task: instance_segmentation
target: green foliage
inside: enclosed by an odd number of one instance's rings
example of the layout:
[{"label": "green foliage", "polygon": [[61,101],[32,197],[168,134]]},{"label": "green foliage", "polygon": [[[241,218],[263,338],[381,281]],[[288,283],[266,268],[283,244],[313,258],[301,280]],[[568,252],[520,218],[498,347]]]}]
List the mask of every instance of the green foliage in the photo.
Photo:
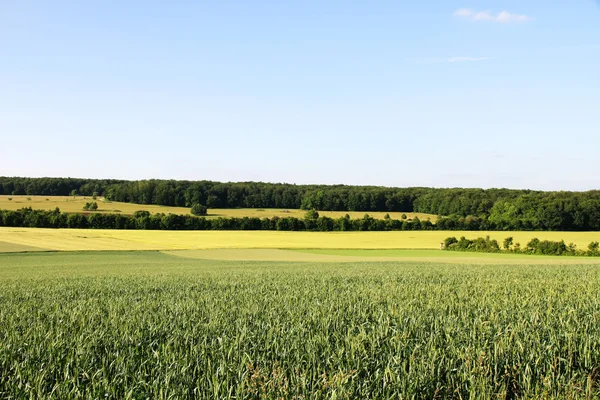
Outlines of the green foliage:
[{"label": "green foliage", "polygon": [[[595,242],[590,243],[587,252],[577,250],[576,244],[571,243],[567,246],[563,240],[559,241],[551,241],[545,240],[541,241],[537,238],[533,238],[528,242],[526,247],[522,249],[520,243],[515,243],[514,248],[510,249],[513,242],[513,237],[507,237],[503,242],[504,251],[524,254],[547,255],[560,256],[564,255],[575,256],[600,256],[599,243]],[[450,237],[445,240],[444,250],[482,252],[495,253],[501,251],[496,240],[490,240],[488,235],[486,238],[478,238],[474,240],[469,240],[462,236],[459,241],[454,237]]]},{"label": "green foliage", "polygon": [[136,203],[188,207],[198,203],[203,204],[210,208],[265,208],[308,209],[342,211],[379,211],[420,212],[445,216],[438,221],[446,230],[551,230],[600,231],[600,191],[578,192],[545,192],[525,190],[489,189],[390,188],[369,186],[317,185],[299,185],[252,182],[229,183],[206,181],[144,180],[136,181],[59,178],[36,178],[0,177],[0,194],[13,195],[77,195],[92,196],[95,192],[108,200]]},{"label": "green foliage", "polygon": [[199,203],[195,203],[191,208],[191,214],[198,216],[206,216],[207,214],[207,207]]},{"label": "green foliage", "polygon": [[83,208],[83,210],[90,211],[95,211],[98,209],[98,205],[95,201],[93,202],[86,202],[86,203]]},{"label": "green foliage", "polygon": [[98,192],[94,191],[92,196],[93,200],[96,200],[98,196]]},{"label": "green foliage", "polygon": [[14,199],[12,197],[8,197],[8,201],[12,201]]},{"label": "green foliage", "polygon": [[147,218],[151,215],[149,211],[145,210],[139,210],[134,212],[133,217],[137,219],[138,218]]},{"label": "green foliage", "polygon": [[401,217],[402,220],[406,220],[407,219],[407,215],[406,214],[402,214]]},{"label": "green foliage", "polygon": [[114,253],[89,253],[77,254],[33,254],[0,256],[0,369],[0,398],[99,398],[330,399],[478,398],[527,399],[592,399],[600,397],[596,367],[600,364],[598,295],[600,289],[597,266],[528,265],[524,267],[396,263],[312,264],[214,262],[171,257],[156,252]]},{"label": "green foliage", "polygon": [[444,240],[444,249],[448,249],[453,245],[458,243],[458,240],[455,238],[457,237],[449,237]]},{"label": "green foliage", "polygon": [[492,240],[488,235],[486,238],[478,238],[474,240],[469,240],[462,236],[458,241],[453,237],[445,239],[445,250],[461,251],[465,251],[484,252],[492,253],[499,252],[500,250],[498,242],[496,240]]},{"label": "green foliage", "polygon": [[588,251],[589,255],[595,256],[599,256],[600,254],[600,243],[596,241],[592,241],[588,246]]},{"label": "green foliage", "polygon": [[319,213],[314,209],[313,209],[306,211],[304,218],[306,220],[312,221],[316,221],[319,217]]}]

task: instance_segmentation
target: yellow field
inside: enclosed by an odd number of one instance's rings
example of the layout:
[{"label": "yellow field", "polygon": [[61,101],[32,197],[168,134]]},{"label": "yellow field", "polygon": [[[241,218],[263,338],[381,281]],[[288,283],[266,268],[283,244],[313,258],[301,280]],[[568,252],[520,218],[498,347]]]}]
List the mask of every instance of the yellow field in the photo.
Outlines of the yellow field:
[{"label": "yellow field", "polygon": [[[16,210],[25,207],[30,207],[34,209],[53,210],[58,206],[62,212],[83,212],[84,205],[88,202],[94,201],[92,197],[80,196],[14,196],[0,195],[0,209]],[[100,197],[96,201],[99,207],[96,213],[111,213],[132,214],[136,211],[141,210],[148,211],[153,214],[157,213],[190,214],[190,208],[153,205],[144,205],[132,203],[114,202],[106,201]],[[209,209],[207,218],[230,217],[247,217],[270,218],[275,216],[303,218],[307,211],[294,209],[289,210],[283,209],[242,209]],[[320,215],[336,218],[342,217],[347,213],[354,219],[363,217],[367,212],[319,211]],[[415,213],[405,213],[409,219],[416,216],[423,220],[429,219],[433,222],[437,221],[437,216],[431,214]],[[368,212],[374,218],[383,219],[387,212]],[[402,212],[389,212],[390,216],[395,219],[401,219]]]},{"label": "yellow field", "polygon": [[[80,196],[10,196],[2,195],[0,198],[0,209],[16,210],[25,207],[30,207],[34,209],[53,210],[58,206],[62,212],[83,212],[84,205],[88,202],[96,201],[99,207],[96,213],[113,213],[132,214],[136,211],[141,210],[146,210],[152,213],[161,213],[190,214],[190,208],[152,205],[143,205],[131,203],[114,202],[106,201],[99,196],[95,201],[92,197]],[[12,200],[7,199],[12,198]]]},{"label": "yellow field", "polygon": [[1,227],[0,232],[0,241],[2,248],[10,250],[11,246],[19,247],[28,246],[42,249],[71,251],[80,250],[188,250],[226,248],[233,249],[420,249],[439,249],[440,242],[449,236],[474,238],[487,235],[500,241],[509,236],[524,246],[531,238],[536,237],[542,240],[563,240],[574,243],[584,250],[591,241],[600,241],[600,232],[490,232],[422,231],[366,232],[290,232],[268,231],[155,231],[133,230],[50,229],[34,228],[9,228]]},{"label": "yellow field", "polygon": [[[208,209],[208,217],[254,217],[263,218],[276,216],[281,217],[290,217],[303,218],[307,210],[289,209],[245,209]],[[344,217],[347,213],[353,219],[361,219],[366,213],[377,219],[383,219],[388,212],[343,211],[319,211],[319,215],[334,218]],[[401,219],[402,214],[406,214],[408,220],[417,217],[423,220],[430,220],[435,223],[438,216],[430,214],[416,213],[389,212],[391,218],[396,219]]]}]

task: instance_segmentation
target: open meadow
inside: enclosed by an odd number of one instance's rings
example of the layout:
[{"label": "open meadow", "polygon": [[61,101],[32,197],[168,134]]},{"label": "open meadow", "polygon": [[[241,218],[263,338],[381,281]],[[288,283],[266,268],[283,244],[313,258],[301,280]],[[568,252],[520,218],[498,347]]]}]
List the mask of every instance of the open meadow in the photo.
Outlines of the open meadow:
[{"label": "open meadow", "polygon": [[2,253],[0,260],[0,398],[159,398],[269,399],[278,398],[397,399],[420,398],[572,398],[591,399],[600,396],[600,268],[596,265],[531,264],[524,259],[520,264],[483,264],[477,259],[455,263],[409,261],[336,263],[267,261],[218,261],[154,252],[121,252]]},{"label": "open meadow", "polygon": [[[86,203],[94,201],[98,204],[98,209],[94,211],[85,211],[85,213],[101,213],[132,214],[136,211],[147,211],[152,214],[161,213],[168,213],[184,215],[190,214],[190,208],[169,206],[153,205],[109,201],[99,196],[95,201],[91,196],[38,196],[16,195],[0,195],[0,209],[15,210],[25,207],[44,210],[53,210],[57,207],[64,212],[82,213]],[[229,218],[233,217],[240,218],[246,217],[269,218],[278,217],[283,218],[288,217],[303,218],[307,210],[291,209],[280,209],[272,208],[262,209],[236,208],[234,209],[209,209],[206,218]],[[362,218],[367,212],[361,211],[319,211],[320,215],[339,219],[347,214],[353,219]],[[391,218],[400,220],[405,214],[408,220],[417,217],[422,220],[429,220],[434,223],[438,217],[432,214],[416,213],[389,212]],[[389,213],[374,211],[367,214],[377,219],[383,219]]]}]

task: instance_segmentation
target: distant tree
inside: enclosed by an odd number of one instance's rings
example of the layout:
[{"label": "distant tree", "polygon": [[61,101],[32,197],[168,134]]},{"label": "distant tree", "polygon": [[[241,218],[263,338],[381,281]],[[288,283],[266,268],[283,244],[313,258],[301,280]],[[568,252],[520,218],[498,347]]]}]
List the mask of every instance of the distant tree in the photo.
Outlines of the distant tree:
[{"label": "distant tree", "polygon": [[316,220],[319,218],[319,214],[315,209],[311,209],[305,213],[304,219],[307,220]]},{"label": "distant tree", "polygon": [[135,211],[133,215],[135,219],[136,218],[143,218],[150,217],[150,212],[146,210],[137,210],[139,211]]},{"label": "distant tree", "polygon": [[92,198],[94,199],[92,200],[96,200],[98,196],[98,192],[93,192]]},{"label": "distant tree", "polygon": [[449,237],[444,240],[444,249],[449,249],[453,244],[457,244],[458,242],[459,241],[455,238],[457,237]]},{"label": "distant tree", "polygon": [[10,197],[9,196],[8,201],[12,201],[13,199],[14,198]]},{"label": "distant tree", "polygon": [[504,239],[503,243],[503,247],[506,251],[510,250],[510,249],[513,244],[513,237],[508,237]]},{"label": "distant tree", "polygon": [[86,202],[86,203],[83,208],[84,210],[89,211],[96,211],[98,208],[98,206],[96,202]]},{"label": "distant tree", "polygon": [[78,191],[77,189],[73,189],[70,193],[71,194],[69,195],[74,197],[78,195]]},{"label": "distant tree", "polygon": [[588,245],[588,251],[589,255],[591,255],[595,256],[600,255],[600,243],[596,241],[592,242]]},{"label": "distant tree", "polygon": [[199,203],[195,203],[191,208],[191,213],[194,215],[199,216],[203,216],[207,215],[207,207]]},{"label": "distant tree", "polygon": [[407,219],[407,215],[406,214],[402,214],[401,217],[402,220],[406,220]]},{"label": "distant tree", "polygon": [[315,209],[311,209],[305,213],[304,220],[305,226],[307,230],[312,230],[316,229],[316,225],[317,221],[319,218],[319,214]]}]

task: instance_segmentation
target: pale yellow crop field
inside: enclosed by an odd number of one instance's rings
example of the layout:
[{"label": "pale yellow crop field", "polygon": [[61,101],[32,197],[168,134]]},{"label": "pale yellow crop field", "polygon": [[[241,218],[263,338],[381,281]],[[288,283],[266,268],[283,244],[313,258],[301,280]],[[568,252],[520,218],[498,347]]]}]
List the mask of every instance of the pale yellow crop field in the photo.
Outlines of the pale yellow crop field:
[{"label": "pale yellow crop field", "polygon": [[[208,217],[235,217],[239,218],[246,217],[271,218],[275,216],[282,218],[289,217],[304,218],[307,210],[291,209],[255,209],[242,208],[238,209],[208,209]],[[362,218],[367,214],[376,219],[383,219],[388,212],[375,212],[353,211],[318,211],[319,215],[334,218],[339,218],[343,217],[347,214],[353,219],[358,219]],[[402,215],[406,213],[407,219],[411,219],[417,217],[422,220],[429,220],[436,223],[437,216],[432,214],[416,213],[389,212],[391,218],[396,219],[401,219]]]},{"label": "pale yellow crop field", "polygon": [[487,235],[500,241],[509,236],[524,246],[533,237],[550,240],[563,240],[574,243],[580,248],[586,248],[591,241],[600,241],[600,232],[470,232],[448,231],[404,231],[382,232],[293,232],[271,231],[170,231],[124,230],[60,229],[26,228],[12,228],[0,227],[0,242],[4,242],[3,247],[8,249],[11,244],[17,246],[30,246],[43,249],[68,251],[83,250],[188,250],[224,248],[233,249],[397,249],[439,249],[440,242],[449,236],[474,238]]},{"label": "pale yellow crop field", "polygon": [[2,195],[0,198],[0,209],[16,210],[25,207],[30,207],[34,209],[53,210],[57,207],[64,212],[83,212],[84,205],[88,202],[96,201],[98,208],[97,213],[107,213],[132,214],[136,211],[141,210],[145,210],[151,212],[152,214],[157,213],[189,214],[191,209],[183,207],[176,207],[153,205],[142,205],[133,203],[113,202],[107,201],[100,197],[95,200],[90,196],[19,196],[12,196]]},{"label": "pale yellow crop field", "polygon": [[[136,211],[141,210],[148,211],[153,214],[157,213],[190,214],[190,208],[154,205],[145,205],[132,203],[114,202],[107,201],[100,197],[95,200],[90,196],[28,196],[24,195],[14,196],[0,195],[0,209],[16,210],[25,207],[30,207],[34,209],[53,210],[57,207],[64,212],[83,212],[84,205],[88,202],[96,201],[99,207],[96,213],[107,213],[132,214]],[[230,217],[235,217],[239,218],[246,217],[270,218],[277,216],[282,218],[287,217],[303,218],[306,212],[305,210],[291,209],[259,209],[242,208],[238,209],[209,209],[207,218]],[[389,212],[392,219],[400,219],[404,213],[410,219],[417,217],[422,220],[430,220],[434,223],[437,219],[437,215],[418,213]],[[320,215],[336,218],[340,218],[348,213],[352,219],[362,218],[367,212],[319,211]],[[368,212],[372,218],[383,219],[387,212]]]}]

